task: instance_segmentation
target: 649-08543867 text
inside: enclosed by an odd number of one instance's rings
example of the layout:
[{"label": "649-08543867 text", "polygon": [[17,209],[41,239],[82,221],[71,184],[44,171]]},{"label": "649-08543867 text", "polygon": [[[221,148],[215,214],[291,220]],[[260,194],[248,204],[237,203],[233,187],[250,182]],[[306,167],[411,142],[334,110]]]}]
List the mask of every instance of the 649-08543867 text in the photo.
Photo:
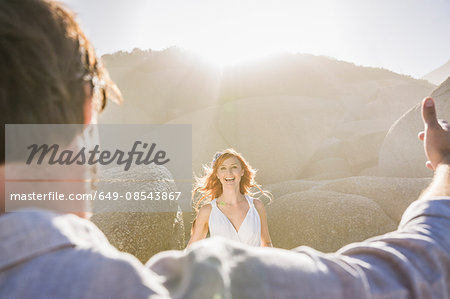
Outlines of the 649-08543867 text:
[{"label": "649-08543867 text", "polygon": [[156,191],[130,191],[126,192],[108,191],[101,191],[97,190],[91,193],[74,193],[66,194],[59,192],[35,193],[37,192],[25,193],[10,193],[10,201],[62,201],[67,200],[71,201],[76,200],[84,200],[89,201],[89,200],[112,201],[120,200],[137,201],[176,201],[180,198],[181,192],[177,191],[162,191],[164,192]]}]

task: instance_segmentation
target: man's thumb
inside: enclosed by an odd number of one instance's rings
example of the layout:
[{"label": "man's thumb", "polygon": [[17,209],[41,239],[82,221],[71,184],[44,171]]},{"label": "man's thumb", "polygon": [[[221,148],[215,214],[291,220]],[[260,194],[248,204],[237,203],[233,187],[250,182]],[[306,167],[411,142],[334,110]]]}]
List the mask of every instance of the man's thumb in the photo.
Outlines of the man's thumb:
[{"label": "man's thumb", "polygon": [[429,98],[424,99],[422,105],[422,117],[425,124],[429,126],[435,126],[439,124],[437,120],[435,106],[434,100],[433,99],[428,97]]}]

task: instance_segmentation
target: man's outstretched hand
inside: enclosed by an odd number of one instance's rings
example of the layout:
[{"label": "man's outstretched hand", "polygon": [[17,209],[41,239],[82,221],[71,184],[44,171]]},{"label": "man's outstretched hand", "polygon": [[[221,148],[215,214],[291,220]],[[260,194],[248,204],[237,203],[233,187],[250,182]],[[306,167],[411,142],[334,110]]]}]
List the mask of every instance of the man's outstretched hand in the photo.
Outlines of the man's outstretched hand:
[{"label": "man's outstretched hand", "polygon": [[418,136],[420,140],[424,141],[425,153],[428,159],[426,163],[426,167],[432,170],[435,170],[439,164],[450,164],[450,127],[446,121],[437,119],[436,114],[435,103],[432,98],[425,98],[422,103],[422,116],[424,124],[424,131],[420,132]]}]

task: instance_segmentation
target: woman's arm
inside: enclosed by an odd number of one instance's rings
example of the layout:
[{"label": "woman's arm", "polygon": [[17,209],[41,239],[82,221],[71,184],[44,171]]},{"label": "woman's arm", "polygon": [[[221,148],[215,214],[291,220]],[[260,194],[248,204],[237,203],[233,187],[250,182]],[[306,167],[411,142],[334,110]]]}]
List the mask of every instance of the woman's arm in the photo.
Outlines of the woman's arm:
[{"label": "woman's arm", "polygon": [[192,225],[191,236],[191,237],[187,245],[187,247],[188,247],[193,243],[200,240],[205,239],[208,232],[208,222],[212,207],[211,204],[208,204],[201,207],[197,216]]},{"label": "woman's arm", "polygon": [[259,199],[254,199],[254,203],[256,210],[257,210],[261,220],[261,246],[264,247],[273,247],[269,232],[267,221],[267,217],[264,205]]}]

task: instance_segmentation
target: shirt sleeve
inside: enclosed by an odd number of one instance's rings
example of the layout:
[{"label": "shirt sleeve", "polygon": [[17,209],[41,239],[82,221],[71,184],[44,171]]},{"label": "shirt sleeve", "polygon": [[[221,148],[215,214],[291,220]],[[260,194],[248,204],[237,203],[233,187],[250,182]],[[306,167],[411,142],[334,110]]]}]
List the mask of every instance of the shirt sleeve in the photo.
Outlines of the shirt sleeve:
[{"label": "shirt sleeve", "polygon": [[223,239],[210,239],[195,243],[185,252],[171,251],[158,254],[147,263],[148,267],[163,278],[165,286],[173,297],[197,298],[210,298],[216,296],[224,298],[411,298],[447,298],[450,293],[450,198],[433,198],[416,202],[407,209],[397,231],[358,243],[351,244],[332,254],[324,254],[308,247],[299,247],[291,251],[273,248],[254,248]]},{"label": "shirt sleeve", "polygon": [[378,237],[373,238],[361,243],[349,245],[341,249],[338,253],[339,258],[361,271],[368,282],[370,293],[373,297],[394,298],[447,298],[450,294],[450,198],[443,197],[416,201],[407,209],[403,216],[397,231]]}]

